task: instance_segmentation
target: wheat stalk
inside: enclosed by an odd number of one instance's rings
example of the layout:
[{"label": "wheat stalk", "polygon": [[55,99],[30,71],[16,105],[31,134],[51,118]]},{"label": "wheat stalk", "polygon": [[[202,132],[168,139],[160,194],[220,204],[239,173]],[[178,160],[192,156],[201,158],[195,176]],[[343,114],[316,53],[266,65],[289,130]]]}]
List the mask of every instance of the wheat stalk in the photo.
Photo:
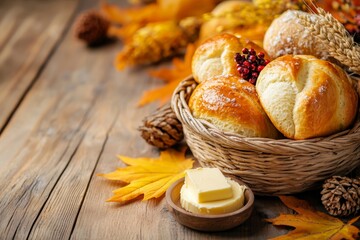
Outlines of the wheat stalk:
[{"label": "wheat stalk", "polygon": [[299,19],[301,24],[312,34],[316,37],[320,44],[327,46],[330,56],[338,60],[342,64],[348,67],[349,71],[360,74],[360,47],[356,44],[343,25],[330,14],[323,9],[319,7],[314,6],[315,10],[314,12],[317,16],[316,22],[312,18],[313,14],[300,15],[296,13],[297,18]]}]

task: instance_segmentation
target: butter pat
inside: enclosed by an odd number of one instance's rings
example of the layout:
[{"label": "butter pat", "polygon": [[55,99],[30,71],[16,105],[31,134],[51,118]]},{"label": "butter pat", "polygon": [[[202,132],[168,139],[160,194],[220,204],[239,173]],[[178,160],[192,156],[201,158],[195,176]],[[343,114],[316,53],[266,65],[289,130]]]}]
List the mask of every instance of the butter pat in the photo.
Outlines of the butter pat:
[{"label": "butter pat", "polygon": [[185,176],[185,186],[189,192],[193,197],[194,201],[201,203],[226,199],[233,197],[233,192],[232,187],[224,176],[219,169],[215,168],[198,168],[196,169],[187,170]]},{"label": "butter pat", "polygon": [[180,193],[181,194],[180,201],[182,207],[186,210],[193,213],[212,215],[229,213],[237,210],[244,206],[245,197],[244,193],[246,189],[245,185],[240,185],[236,182],[229,179],[227,180],[232,189],[233,195],[232,197],[227,199],[202,203],[198,202],[193,195],[191,190],[184,185],[183,186]]}]

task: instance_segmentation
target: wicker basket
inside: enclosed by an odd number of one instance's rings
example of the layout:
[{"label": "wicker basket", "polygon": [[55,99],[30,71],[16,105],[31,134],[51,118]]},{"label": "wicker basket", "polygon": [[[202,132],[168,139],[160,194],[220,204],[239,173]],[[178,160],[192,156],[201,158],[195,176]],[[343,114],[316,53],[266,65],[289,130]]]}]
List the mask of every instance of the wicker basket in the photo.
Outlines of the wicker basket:
[{"label": "wicker basket", "polygon": [[334,175],[343,175],[347,174],[360,165],[360,113],[352,128],[325,138],[317,138],[306,140],[297,140],[283,139],[277,140],[265,138],[248,138],[235,134],[222,132],[213,125],[206,121],[197,119],[192,116],[187,104],[188,97],[197,85],[194,79],[190,77],[181,82],[175,91],[172,98],[172,107],[178,118],[182,122],[186,141],[195,157],[202,166],[216,167],[225,173],[236,176],[250,186],[255,193],[261,195],[271,195],[292,194],[319,187],[323,180]]}]

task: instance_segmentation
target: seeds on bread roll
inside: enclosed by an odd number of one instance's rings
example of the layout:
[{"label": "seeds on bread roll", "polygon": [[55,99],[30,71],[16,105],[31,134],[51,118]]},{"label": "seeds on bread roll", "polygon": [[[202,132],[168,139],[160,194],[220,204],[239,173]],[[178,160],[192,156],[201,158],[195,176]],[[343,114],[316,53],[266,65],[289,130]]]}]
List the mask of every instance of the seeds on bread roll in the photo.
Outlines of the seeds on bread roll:
[{"label": "seeds on bread roll", "polygon": [[253,48],[257,52],[265,52],[261,47],[250,41],[234,35],[226,33],[223,33],[210,38],[201,44],[196,50],[193,57],[192,62],[192,71],[194,79],[199,83],[206,80],[216,76],[225,75],[240,75],[237,71],[237,65],[235,59],[235,54],[240,53],[244,47]]},{"label": "seeds on bread roll", "polygon": [[218,127],[221,131],[236,133],[248,137],[257,137],[278,138],[278,132],[272,124],[263,109],[258,98],[255,88],[255,86],[237,76],[220,76],[201,82],[196,88],[189,99],[189,107],[194,117],[200,119],[204,119]]},{"label": "seeds on bread roll", "polygon": [[306,139],[315,137],[326,136],[348,128],[354,120],[357,111],[358,97],[349,77],[341,68],[327,61],[318,59],[312,56],[304,55],[297,55],[295,56],[287,55],[276,59],[268,64],[261,72],[257,80],[256,89],[260,99],[262,106],[276,128],[288,138],[295,139]]}]

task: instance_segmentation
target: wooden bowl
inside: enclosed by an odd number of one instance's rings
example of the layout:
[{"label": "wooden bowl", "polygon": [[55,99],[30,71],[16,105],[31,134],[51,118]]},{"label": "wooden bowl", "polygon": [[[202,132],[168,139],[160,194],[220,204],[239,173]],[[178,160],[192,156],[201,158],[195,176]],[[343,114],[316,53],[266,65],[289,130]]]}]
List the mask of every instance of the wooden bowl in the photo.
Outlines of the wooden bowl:
[{"label": "wooden bowl", "polygon": [[[166,199],[168,208],[178,222],[183,225],[196,230],[211,232],[228,230],[235,227],[239,225],[249,218],[252,212],[254,203],[254,195],[250,188],[245,189],[245,201],[243,207],[233,212],[225,214],[209,215],[200,214],[192,213],[187,211],[181,206],[180,201],[180,190],[184,183],[184,178],[182,178],[172,184],[166,192]],[[241,181],[232,177],[232,180],[236,181],[241,185],[246,185]]]}]

